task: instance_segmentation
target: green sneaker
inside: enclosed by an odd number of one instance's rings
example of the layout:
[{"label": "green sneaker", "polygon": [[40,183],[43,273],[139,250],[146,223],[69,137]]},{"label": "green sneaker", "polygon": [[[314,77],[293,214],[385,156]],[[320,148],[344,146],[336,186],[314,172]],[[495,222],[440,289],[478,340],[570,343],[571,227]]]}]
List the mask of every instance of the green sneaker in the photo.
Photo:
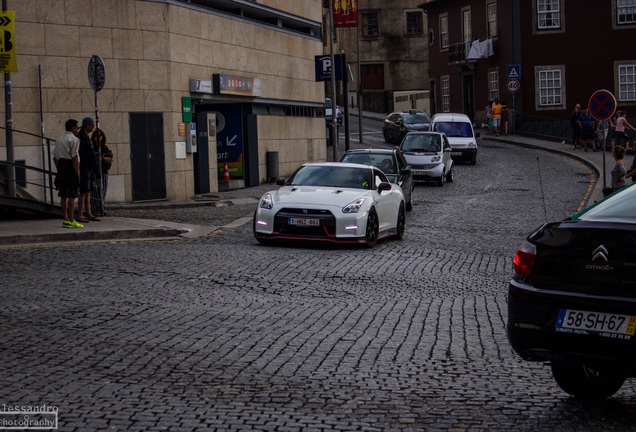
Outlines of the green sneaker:
[{"label": "green sneaker", "polygon": [[73,224],[74,223],[68,220],[64,220],[62,226],[66,228],[74,228]]},{"label": "green sneaker", "polygon": [[76,229],[83,228],[84,228],[84,225],[79,223],[78,222],[74,220],[72,223],[73,224],[72,228],[78,228]]}]

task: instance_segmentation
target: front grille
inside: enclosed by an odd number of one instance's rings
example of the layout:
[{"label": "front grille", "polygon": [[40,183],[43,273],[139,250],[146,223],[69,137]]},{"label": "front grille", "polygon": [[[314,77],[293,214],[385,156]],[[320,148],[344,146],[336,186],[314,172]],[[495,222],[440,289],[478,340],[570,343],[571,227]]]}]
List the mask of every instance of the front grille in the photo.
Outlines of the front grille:
[{"label": "front grille", "polygon": [[[306,209],[284,208],[275,215],[274,222],[274,232],[280,235],[291,235],[301,237],[309,237],[316,238],[322,237],[326,238],[335,236],[336,228],[336,222],[335,218],[331,212],[327,210],[317,209]],[[302,226],[288,225],[289,217],[299,218],[297,217],[306,217],[320,220],[320,226]]]}]

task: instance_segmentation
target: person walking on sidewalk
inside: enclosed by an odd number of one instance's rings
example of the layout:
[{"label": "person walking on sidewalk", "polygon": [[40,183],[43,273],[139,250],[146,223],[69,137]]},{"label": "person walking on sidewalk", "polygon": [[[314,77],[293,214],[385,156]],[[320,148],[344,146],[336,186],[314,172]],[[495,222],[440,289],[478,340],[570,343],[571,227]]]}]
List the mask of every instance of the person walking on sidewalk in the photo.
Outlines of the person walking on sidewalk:
[{"label": "person walking on sidewalk", "polygon": [[577,103],[571,115],[570,119],[570,123],[572,130],[572,139],[573,149],[577,149],[580,143],[581,135],[581,129],[579,121],[580,113],[580,104]]},{"label": "person walking on sidewalk", "polygon": [[495,135],[498,136],[500,135],[500,131],[502,116],[503,105],[501,105],[498,98],[495,98],[494,103],[492,107],[493,122],[495,130]]},{"label": "person walking on sidewalk", "polygon": [[611,169],[611,186],[614,192],[625,186],[626,184],[625,178],[627,173],[624,163],[625,148],[617,145],[614,150],[613,155],[616,162],[615,166]]},{"label": "person walking on sidewalk", "polygon": [[78,221],[82,223],[86,223],[90,221],[101,221],[92,214],[90,204],[90,196],[99,172],[99,167],[97,158],[90,137],[95,127],[94,120],[90,117],[85,117],[82,121],[81,129],[77,136],[80,141],[79,155],[80,157],[80,192],[78,206]]},{"label": "person walking on sidewalk", "polygon": [[84,228],[84,226],[75,220],[74,214],[75,200],[78,196],[80,179],[79,140],[76,136],[78,132],[79,128],[77,120],[73,119],[68,119],[65,124],[65,134],[56,140],[53,152],[53,160],[57,170],[55,181],[55,186],[58,191],[58,195],[61,200],[61,207],[63,214],[63,222],[62,226],[66,228]]},{"label": "person walking on sidewalk", "polygon": [[589,152],[588,147],[590,147],[593,151],[597,151],[595,147],[594,140],[594,120],[593,116],[589,112],[588,107],[585,107],[579,117],[579,123],[581,130],[580,141],[583,148],[585,152]]},{"label": "person walking on sidewalk", "polygon": [[618,116],[616,122],[615,134],[616,146],[620,146],[625,148],[629,141],[628,137],[626,133],[626,129],[636,130],[627,120],[625,111],[619,111]]}]

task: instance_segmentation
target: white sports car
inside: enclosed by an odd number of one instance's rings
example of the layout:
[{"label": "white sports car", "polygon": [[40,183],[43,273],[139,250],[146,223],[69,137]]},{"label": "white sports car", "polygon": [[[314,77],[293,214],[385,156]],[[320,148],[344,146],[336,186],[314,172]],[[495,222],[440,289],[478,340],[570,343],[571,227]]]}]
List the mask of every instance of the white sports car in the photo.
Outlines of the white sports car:
[{"label": "white sports car", "polygon": [[278,190],[265,193],[260,201],[254,217],[254,235],[259,242],[264,243],[274,240],[299,240],[347,243],[360,243],[372,248],[379,239],[391,236],[399,240],[403,237],[405,226],[405,203],[403,191],[399,185],[390,183],[385,174],[379,169],[372,166],[349,163],[327,162],[303,164],[287,181],[280,177],[276,183],[281,186]]}]

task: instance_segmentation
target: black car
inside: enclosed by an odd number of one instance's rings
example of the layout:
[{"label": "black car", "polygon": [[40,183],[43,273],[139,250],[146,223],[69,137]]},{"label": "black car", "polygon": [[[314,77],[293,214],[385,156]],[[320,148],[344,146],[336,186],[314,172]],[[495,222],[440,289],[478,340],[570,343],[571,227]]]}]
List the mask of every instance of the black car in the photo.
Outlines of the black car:
[{"label": "black car", "polygon": [[412,196],[414,185],[411,169],[406,160],[402,152],[398,149],[373,149],[353,149],[346,152],[341,158],[341,162],[358,163],[374,166],[381,169],[387,177],[391,183],[398,184],[402,188],[406,204],[406,210],[412,210],[413,205]]},{"label": "black car", "polygon": [[592,399],[609,397],[619,390],[626,378],[636,376],[636,186],[630,185],[582,211],[560,222],[546,223],[531,234],[517,252],[513,264],[515,275],[509,284],[508,299],[508,338],[513,348],[524,360],[550,362],[552,373],[557,383],[565,392],[580,398]]},{"label": "black car", "polygon": [[399,144],[408,132],[417,131],[426,131],[430,128],[431,118],[428,114],[422,111],[412,110],[406,111],[394,112],[388,115],[383,124],[383,135],[386,143],[390,143]]}]

